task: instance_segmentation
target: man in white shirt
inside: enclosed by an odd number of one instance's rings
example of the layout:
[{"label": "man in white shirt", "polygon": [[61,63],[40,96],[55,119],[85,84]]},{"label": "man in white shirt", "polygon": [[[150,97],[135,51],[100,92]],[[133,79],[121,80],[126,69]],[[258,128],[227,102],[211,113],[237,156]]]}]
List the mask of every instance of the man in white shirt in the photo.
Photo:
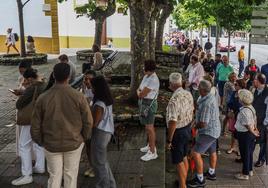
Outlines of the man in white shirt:
[{"label": "man in white shirt", "polygon": [[203,78],[205,74],[203,67],[199,61],[198,62],[198,57],[196,55],[192,55],[191,58],[190,63],[191,61],[191,66],[189,70],[188,84],[187,85],[189,88],[193,96],[194,100],[195,101],[196,101],[199,95],[198,92],[198,87],[200,82]]}]

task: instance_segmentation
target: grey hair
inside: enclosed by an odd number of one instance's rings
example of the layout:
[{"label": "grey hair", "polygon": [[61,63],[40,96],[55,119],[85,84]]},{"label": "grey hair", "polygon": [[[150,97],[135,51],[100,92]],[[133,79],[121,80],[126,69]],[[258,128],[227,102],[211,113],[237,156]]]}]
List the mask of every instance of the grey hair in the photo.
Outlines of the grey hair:
[{"label": "grey hair", "polygon": [[182,82],[182,75],[180,73],[174,72],[175,73],[171,73],[169,77],[170,84],[171,83],[176,84],[180,84],[181,86]]},{"label": "grey hair", "polygon": [[205,80],[201,80],[199,84],[199,88],[207,93],[209,93],[211,90],[212,85],[209,81]]}]

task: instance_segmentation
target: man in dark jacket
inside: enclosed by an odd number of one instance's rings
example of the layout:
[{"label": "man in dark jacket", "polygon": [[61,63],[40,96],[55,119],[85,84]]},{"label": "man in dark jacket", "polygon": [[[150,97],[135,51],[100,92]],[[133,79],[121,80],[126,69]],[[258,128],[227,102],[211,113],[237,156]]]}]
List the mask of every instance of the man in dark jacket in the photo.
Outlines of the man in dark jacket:
[{"label": "man in dark jacket", "polygon": [[254,83],[254,87],[256,88],[254,93],[254,97],[253,106],[254,107],[256,111],[257,121],[257,127],[260,133],[260,137],[257,140],[257,144],[258,142],[260,146],[260,150],[258,159],[256,163],[255,162],[255,167],[259,167],[263,166],[263,165],[266,160],[266,155],[265,157],[266,149],[266,128],[268,124],[268,116],[267,111],[268,97],[268,89],[266,85],[266,79],[265,75],[259,73],[255,76]]},{"label": "man in dark jacket", "polygon": [[[261,73],[265,75],[267,79],[268,75],[268,63],[263,65],[262,65],[261,69]],[[266,84],[268,84],[268,78],[266,81]]]},{"label": "man in dark jacket", "polygon": [[211,44],[209,37],[208,40],[205,44],[204,48],[206,52],[206,53],[210,53],[210,49],[211,50],[213,46],[212,43]]},{"label": "man in dark jacket", "polygon": [[192,53],[191,54],[192,50],[189,46],[186,50],[186,52],[184,56],[183,65],[183,71],[185,72],[190,63],[190,60]]}]

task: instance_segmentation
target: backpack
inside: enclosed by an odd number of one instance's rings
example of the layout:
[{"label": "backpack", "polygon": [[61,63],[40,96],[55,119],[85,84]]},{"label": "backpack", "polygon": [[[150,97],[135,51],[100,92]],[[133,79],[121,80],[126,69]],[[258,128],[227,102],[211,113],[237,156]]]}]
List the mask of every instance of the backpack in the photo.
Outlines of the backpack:
[{"label": "backpack", "polygon": [[14,37],[15,41],[18,41],[19,39],[19,37],[17,33],[14,33]]}]

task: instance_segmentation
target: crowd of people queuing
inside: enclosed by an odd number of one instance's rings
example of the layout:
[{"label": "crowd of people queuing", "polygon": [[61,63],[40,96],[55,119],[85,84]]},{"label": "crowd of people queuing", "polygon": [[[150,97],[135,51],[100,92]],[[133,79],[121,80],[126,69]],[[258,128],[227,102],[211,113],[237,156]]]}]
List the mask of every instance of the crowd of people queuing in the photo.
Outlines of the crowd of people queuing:
[{"label": "crowd of people queuing", "polygon": [[[172,73],[169,78],[170,88],[173,92],[167,107],[166,118],[168,130],[167,147],[171,152],[172,162],[176,165],[178,173],[178,181],[176,181],[180,188],[189,187],[197,187],[206,185],[205,179],[212,180],[216,180],[216,172],[217,156],[220,152],[220,145],[218,140],[221,134],[226,135],[227,130],[231,132],[231,139],[230,148],[225,152],[229,154],[236,152],[237,155],[236,162],[242,162],[242,169],[240,173],[234,175],[236,179],[247,180],[253,175],[253,165],[257,168],[263,166],[267,159],[267,153],[268,111],[267,90],[268,64],[264,65],[260,68],[256,65],[256,59],[251,59],[248,65],[244,68],[245,60],[244,46],[242,46],[237,55],[239,66],[238,74],[235,72],[226,55],[216,54],[214,59],[210,51],[213,46],[209,40],[205,44],[204,49],[198,44],[198,40],[189,41],[183,34],[177,33],[166,39],[168,44],[176,46],[177,50],[183,53],[182,68],[182,73]],[[196,167],[196,176],[191,180],[186,181],[189,167],[188,161],[189,157],[194,159]],[[209,169],[204,172],[203,165],[202,154],[210,153]],[[258,159],[254,165],[253,154],[256,144],[259,144],[260,148]],[[147,153],[147,159],[155,159],[157,156],[155,148]],[[193,147],[189,149],[189,143],[192,138],[194,131],[196,134]],[[153,91],[152,80],[146,87],[146,91]],[[156,146],[150,143],[150,138],[147,149]],[[152,102],[147,102],[147,106],[151,107]],[[149,79],[151,74],[145,79]]]},{"label": "crowd of people queuing", "polygon": [[[217,155],[220,150],[219,138],[221,134],[226,134],[227,128],[232,134],[230,146],[226,153],[236,152],[238,156],[237,161],[242,163],[241,173],[235,175],[236,179],[247,180],[253,175],[253,155],[256,143],[260,145],[259,157],[254,166],[261,167],[267,161],[266,150],[267,145],[268,105],[268,90],[267,86],[268,64],[259,68],[253,58],[238,77],[226,55],[216,54],[214,59],[210,52],[211,46],[207,45],[205,50],[199,45],[197,40],[192,41],[185,39],[182,45],[184,55],[182,65],[182,72],[175,72],[169,75],[170,89],[173,93],[167,105],[166,111],[167,135],[167,147],[171,152],[172,161],[176,166],[178,174],[178,179],[177,183],[180,188],[206,186],[206,180],[216,180]],[[32,173],[45,173],[45,158],[49,175],[48,188],[60,188],[63,180],[65,188],[75,188],[77,184],[77,178],[82,150],[85,147],[89,163],[85,175],[91,177],[96,177],[96,188],[116,188],[116,183],[107,159],[107,146],[114,132],[113,109],[113,99],[108,85],[103,75],[97,75],[94,70],[85,70],[83,83],[80,91],[73,89],[69,84],[75,79],[76,67],[69,59],[67,55],[61,55],[51,74],[48,85],[35,69],[23,62],[19,66],[20,77],[18,89],[11,91],[19,97],[16,103],[17,113],[17,142],[18,154],[21,158],[21,170],[22,176],[12,181],[12,185],[23,185],[33,182]],[[149,144],[139,150],[144,153],[140,160],[147,161],[158,159],[154,123],[160,84],[157,74],[156,62],[152,60],[144,60],[144,76],[137,92],[140,117],[140,123],[145,126]],[[189,165],[189,157],[195,161],[196,175],[192,180],[187,180]],[[202,155],[209,153],[209,167],[205,172],[203,162]],[[96,53],[95,62],[102,58],[99,54],[99,48],[94,47]],[[224,119],[221,124],[220,114],[224,114]],[[237,60],[241,61],[241,52],[239,52]],[[189,147],[190,140],[193,144],[192,148]],[[34,166],[32,160],[36,160]]]},{"label": "crowd of people queuing", "polygon": [[[226,134],[227,129],[232,133],[230,147],[226,152],[228,155],[236,151],[238,158],[234,161],[243,163],[241,173],[235,175],[235,178],[242,180],[249,180],[249,176],[253,176],[253,166],[261,168],[267,160],[266,152],[267,140],[268,109],[267,92],[267,64],[262,66],[261,69],[256,65],[256,59],[251,59],[249,64],[244,68],[245,54],[243,45],[237,55],[239,66],[238,76],[235,72],[226,55],[216,54],[214,59],[208,49],[204,50],[199,47],[194,47],[195,42],[189,45],[184,52],[183,67],[183,75],[185,79],[178,73],[176,82],[175,75],[170,75],[170,88],[173,88],[174,82],[177,84],[177,89],[172,89],[174,93],[168,105],[167,110],[168,138],[167,142],[172,154],[172,161],[177,165],[180,187],[186,187],[186,184],[190,187],[205,186],[205,178],[209,180],[216,180],[216,175],[215,171],[217,162],[218,140],[220,133]],[[187,163],[188,149],[184,144],[189,137],[185,131],[189,125],[197,129],[197,135],[190,155],[194,160],[196,164],[196,177],[186,183],[187,172],[189,167]],[[201,155],[207,152],[210,154],[210,158],[209,169],[204,173]],[[259,144],[260,150],[258,160],[253,164],[253,154],[256,144]],[[195,110],[194,120],[189,118],[186,114],[192,114],[187,111],[193,106]],[[220,113],[224,118],[221,124],[220,120]],[[191,93],[193,102],[188,101]],[[177,112],[171,116],[168,114],[173,114],[173,111]],[[178,140],[184,141],[178,144]],[[186,95],[187,91],[189,96]]]}]

